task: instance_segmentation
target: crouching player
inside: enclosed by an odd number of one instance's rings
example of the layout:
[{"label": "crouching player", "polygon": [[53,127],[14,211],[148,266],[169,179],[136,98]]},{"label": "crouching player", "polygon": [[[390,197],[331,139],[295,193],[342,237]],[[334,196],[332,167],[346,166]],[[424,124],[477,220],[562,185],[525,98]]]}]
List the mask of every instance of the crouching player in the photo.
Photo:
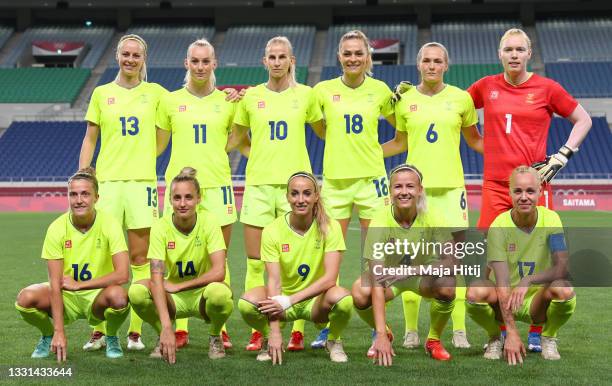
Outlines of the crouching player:
[{"label": "crouching player", "polygon": [[117,337],[117,331],[128,315],[129,309],[127,292],[120,286],[129,281],[129,260],[126,245],[121,226],[113,217],[95,209],[98,198],[98,182],[92,167],[80,170],[69,179],[68,192],[70,211],[62,215],[49,226],[43,245],[42,258],[47,260],[49,282],[31,285],[21,290],[15,305],[25,321],[40,330],[42,336],[31,356],[35,358],[47,357],[51,349],[56,354],[59,362],[67,359],[67,341],[63,326],[79,319],[87,319],[90,325],[99,325],[103,320],[107,322],[106,356],[110,358],[122,357],[123,353]]},{"label": "crouching player", "polygon": [[[411,291],[423,297],[432,299],[430,311],[431,321],[430,328],[425,348],[429,355],[436,360],[450,360],[451,356],[442,345],[440,338],[453,309],[455,295],[454,258],[451,254],[446,255],[441,252],[452,244],[452,235],[449,228],[444,228],[445,223],[442,217],[434,211],[427,209],[421,174],[414,166],[403,164],[393,169],[390,174],[390,190],[392,205],[376,213],[370,225],[366,239],[364,256],[368,259],[370,273],[366,273],[353,284],[352,294],[357,312],[362,319],[375,330],[374,341],[367,354],[368,358],[376,358],[379,365],[388,366],[392,364],[393,351],[391,346],[392,336],[386,324],[385,303],[393,299],[405,291]],[[419,249],[416,254],[390,254],[386,256],[376,256],[376,243],[386,243],[393,240],[414,246],[424,243],[432,243],[438,247],[427,250]],[[380,270],[384,262],[384,266],[410,266],[405,275],[387,275]]]},{"label": "crouching player", "polygon": [[261,251],[261,258],[266,264],[268,279],[267,287],[260,286],[247,291],[239,301],[239,309],[246,323],[264,335],[264,342],[256,360],[263,361],[272,360],[273,364],[282,364],[282,339],[280,321],[307,320],[322,324],[329,323],[329,334],[326,346],[332,362],[346,362],[347,358],[340,339],[340,335],[349,322],[352,310],[352,300],[349,291],[337,285],[339,270],[342,254],[345,248],[341,227],[337,221],[329,218],[323,207],[317,182],[311,173],[299,172],[292,175],[288,180],[287,197],[291,210],[264,228],[262,236]]},{"label": "crouching player", "polygon": [[[488,235],[488,263],[494,274],[493,278],[471,285],[467,293],[467,310],[473,320],[487,331],[489,338],[484,357],[488,359],[500,359],[504,354],[509,364],[522,363],[525,350],[517,331],[515,320],[536,324],[544,324],[542,332],[542,355],[544,359],[553,360],[561,359],[557,349],[557,332],[569,319],[574,311],[576,303],[575,293],[567,280],[568,254],[560,217],[553,211],[537,205],[541,192],[541,181],[537,171],[529,166],[519,166],[512,173],[509,184],[513,208],[499,215],[491,225]],[[503,322],[506,326],[505,343],[501,340],[499,326]]]},{"label": "crouching player", "polygon": [[172,321],[177,318],[198,317],[210,322],[209,335],[209,358],[213,359],[224,358],[225,352],[221,336],[221,329],[233,310],[232,294],[230,289],[224,282],[226,249],[221,228],[213,216],[204,210],[198,210],[201,189],[193,168],[186,167],[173,179],[169,188],[173,210],[172,216],[165,216],[152,226],[148,257],[150,261],[151,279],[138,281],[129,288],[129,296],[132,306],[142,319],[152,325],[160,335],[158,343],[150,357],[162,357],[170,363],[174,363],[176,359],[176,342]]}]

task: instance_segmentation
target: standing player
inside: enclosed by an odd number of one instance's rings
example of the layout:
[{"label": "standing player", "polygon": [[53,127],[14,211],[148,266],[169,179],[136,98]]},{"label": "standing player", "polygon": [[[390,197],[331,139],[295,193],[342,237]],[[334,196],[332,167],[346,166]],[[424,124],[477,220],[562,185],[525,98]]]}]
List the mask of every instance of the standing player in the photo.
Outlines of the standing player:
[{"label": "standing player", "polygon": [[[149,231],[154,219],[158,217],[157,197],[155,116],[159,100],[166,90],[158,84],[146,82],[146,63],[147,47],[145,41],[137,35],[125,35],[119,40],[116,56],[120,68],[115,81],[95,88],[85,118],[88,123],[80,154],[79,165],[83,169],[91,164],[97,140],[101,135],[101,147],[96,164],[100,185],[100,200],[97,207],[112,214],[127,230],[132,276],[132,281],[140,280],[149,276],[149,267],[146,258],[149,240]],[[142,320],[132,311],[130,318],[127,350],[141,350],[145,347],[141,339]],[[103,332],[96,329],[90,341],[83,348],[88,351],[98,349],[104,345]]]},{"label": "standing player", "polygon": [[199,207],[201,199],[201,188],[195,176],[196,170],[187,166],[174,178],[169,186],[173,213],[157,221],[152,228],[148,258],[151,262],[151,278],[139,281],[130,287],[129,294],[131,304],[141,317],[153,326],[160,335],[158,344],[150,357],[162,357],[170,363],[175,363],[176,340],[172,325],[174,318],[201,317],[210,323],[209,358],[216,359],[226,357],[220,330],[233,310],[232,294],[228,285],[223,283],[226,269],[226,248],[221,230],[215,216]]},{"label": "standing player", "polygon": [[[427,200],[422,183],[423,177],[419,170],[412,165],[402,164],[392,170],[389,177],[392,205],[377,212],[370,224],[364,248],[365,253],[364,258],[369,260],[370,265],[367,272],[353,284],[352,293],[357,313],[370,326],[375,329],[376,333],[372,345],[366,354],[370,358],[376,358],[379,365],[389,366],[392,362],[393,351],[391,344],[391,335],[386,323],[386,303],[405,291],[410,291],[432,300],[430,309],[431,323],[425,350],[434,359],[443,361],[450,360],[451,356],[442,345],[440,338],[452,311],[455,294],[455,278],[442,273],[438,275],[426,267],[445,267],[451,269],[455,262],[453,256],[441,254],[443,247],[452,242],[452,236],[445,224],[444,218],[434,210],[427,208]],[[411,255],[394,253],[387,256],[377,256],[377,245],[383,245],[387,251],[387,243],[396,243],[408,244],[426,243],[439,245],[430,249],[419,248],[418,253]],[[407,266],[414,270],[405,275],[390,276],[381,271],[381,267],[395,267],[398,265]]]},{"label": "standing player", "polygon": [[121,286],[129,281],[129,261],[126,244],[120,226],[113,217],[94,208],[98,198],[98,182],[92,168],[78,170],[68,181],[68,194],[70,211],[60,216],[48,228],[43,247],[42,258],[47,260],[49,282],[31,285],[21,290],[15,305],[25,321],[41,331],[42,336],[32,354],[32,358],[45,358],[51,350],[56,353],[58,361],[65,361],[67,357],[67,341],[63,326],[79,319],[86,319],[91,324],[97,325],[105,321],[108,334],[106,341],[106,356],[110,358],[122,357],[123,353],[117,337],[117,331],[127,316],[129,308],[127,293]]},{"label": "standing player", "polygon": [[[483,152],[483,141],[475,125],[479,120],[468,92],[444,83],[444,75],[449,66],[448,52],[442,44],[432,41],[422,46],[417,55],[416,61],[421,80],[419,84],[405,92],[395,106],[397,129],[394,139],[382,145],[384,156],[388,157],[408,150],[407,163],[412,164],[422,171],[427,180],[425,190],[429,206],[435,208],[446,217],[446,222],[454,231],[453,235],[456,241],[465,240],[465,230],[469,227],[467,201],[462,163],[459,150],[461,134],[469,146],[479,153]],[[419,347],[418,320],[420,297],[413,292],[402,293],[406,330],[403,347],[414,348]],[[455,347],[469,348],[465,325],[465,287],[459,286],[452,315],[453,327],[453,335],[452,342]]]},{"label": "standing player", "polygon": [[[226,93],[215,88],[215,69],[217,64],[213,46],[207,40],[201,39],[190,44],[184,63],[186,69],[185,84],[183,88],[168,94],[161,99],[157,114],[157,155],[161,154],[167,146],[171,135],[173,144],[170,160],[165,173],[166,186],[169,187],[172,180],[184,166],[190,165],[201,172],[202,190],[200,194],[202,198],[201,206],[216,217],[222,228],[225,245],[229,246],[231,237],[232,225],[236,220],[236,214],[229,161],[225,148],[236,105],[226,100]],[[187,320],[179,319],[176,326],[177,348],[188,344]],[[172,215],[171,194],[166,194],[165,214]],[[224,329],[222,333],[225,349],[232,346],[227,333]],[[226,284],[231,279],[226,271]]]},{"label": "standing player", "polygon": [[[513,169],[519,165],[531,165],[535,163],[545,184],[543,188],[543,194],[538,203],[552,209],[552,187],[548,184],[578,149],[591,127],[591,120],[584,108],[555,81],[527,71],[528,62],[531,57],[531,43],[529,37],[521,29],[509,29],[501,38],[499,48],[499,57],[504,69],[504,73],[485,77],[474,83],[468,90],[474,100],[475,108],[484,108],[484,177],[482,193],[482,206],[478,227],[486,231],[491,223],[499,214],[512,208],[512,203],[508,196],[508,177]],[[566,143],[557,154],[546,158],[546,145],[551,118],[553,113],[560,115],[572,122],[573,128]],[[531,326],[529,348],[533,351],[540,351],[539,337],[542,326]]]},{"label": "standing player", "polygon": [[[250,152],[246,170],[246,183],[240,220],[244,225],[244,234],[247,257],[247,268],[245,282],[245,292],[263,285],[264,264],[260,259],[261,235],[263,227],[290,209],[285,197],[288,177],[297,171],[304,170],[310,171],[311,167],[305,141],[305,124],[310,123],[319,133],[324,131],[321,112],[312,88],[296,83],[295,59],[291,44],[287,38],[279,36],[269,40],[266,46],[263,62],[270,75],[267,83],[250,88],[238,105],[228,149],[239,146]],[[303,321],[293,330],[288,350],[303,350]],[[259,351],[263,340],[260,331],[254,331],[246,350]],[[247,133],[250,128],[250,143]]]},{"label": "standing player", "polygon": [[[494,274],[494,281],[486,280],[471,285],[468,290],[468,311],[473,320],[487,331],[489,340],[484,357],[488,359],[500,359],[503,353],[509,364],[522,363],[525,350],[517,331],[515,320],[544,325],[541,338],[541,350],[543,358],[549,360],[559,360],[560,356],[557,349],[557,332],[569,319],[575,310],[576,298],[573,289],[567,280],[569,256],[560,219],[554,211],[537,205],[541,192],[541,181],[537,171],[529,166],[519,166],[512,173],[509,183],[509,190],[513,208],[499,215],[490,226],[487,238],[488,244],[488,263]],[[499,325],[502,319],[507,328],[505,342],[501,341]]]},{"label": "standing player", "polygon": [[259,361],[272,360],[273,364],[282,364],[282,338],[279,321],[308,320],[318,323],[329,323],[330,334],[326,344],[332,362],[345,362],[349,359],[344,352],[340,335],[349,322],[352,310],[352,301],[349,291],[337,285],[342,253],[345,249],[344,239],[338,222],[328,217],[322,204],[317,182],[311,173],[299,172],[292,175],[288,180],[286,198],[292,210],[278,218],[264,228],[262,237],[261,260],[265,262],[268,279],[267,287],[260,286],[247,291],[239,300],[239,308],[244,319],[250,326],[262,332],[266,337],[261,351],[257,357]]}]

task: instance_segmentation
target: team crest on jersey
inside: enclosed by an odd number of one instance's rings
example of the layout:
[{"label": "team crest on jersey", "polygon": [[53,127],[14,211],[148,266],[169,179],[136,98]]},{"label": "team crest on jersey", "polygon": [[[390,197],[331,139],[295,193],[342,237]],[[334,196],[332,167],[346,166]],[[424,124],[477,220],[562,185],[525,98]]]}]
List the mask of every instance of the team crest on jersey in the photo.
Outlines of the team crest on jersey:
[{"label": "team crest on jersey", "polygon": [[169,241],[167,244],[167,249],[175,249],[175,242],[173,241]]},{"label": "team crest on jersey", "polygon": [[298,109],[299,107],[299,103],[297,99],[294,99],[292,102],[292,109]]},{"label": "team crest on jersey", "polygon": [[333,94],[332,101],[335,102],[340,102],[341,97],[340,94],[335,94],[334,96]]},{"label": "team crest on jersey", "polygon": [[260,109],[264,109],[265,107],[265,101],[258,101],[258,108]]},{"label": "team crest on jersey", "polygon": [[66,248],[72,248],[72,241],[70,240],[66,240],[64,246]]},{"label": "team crest on jersey", "polygon": [[198,247],[202,246],[202,242],[199,236],[196,236],[195,243],[194,243],[196,247]]},{"label": "team crest on jersey", "polygon": [[185,106],[187,105],[181,105],[178,107],[178,111],[181,112],[185,112],[187,107]]},{"label": "team crest on jersey", "polygon": [[412,112],[416,112],[417,110],[417,106],[416,104],[412,104],[411,106],[410,104],[410,111]]},{"label": "team crest on jersey", "polygon": [[445,107],[447,111],[451,111],[452,109],[452,102],[448,101],[445,103]]},{"label": "team crest on jersey", "polygon": [[231,215],[233,212],[233,207],[228,205],[227,210],[227,214]]},{"label": "team crest on jersey", "polygon": [[215,113],[219,113],[221,112],[220,105],[216,104],[214,106],[214,111]]},{"label": "team crest on jersey", "polygon": [[374,99],[374,98],[373,94],[369,93],[371,94],[367,94],[367,102],[369,103],[373,103]]},{"label": "team crest on jersey", "polygon": [[148,94],[141,94],[140,97],[141,104],[145,104],[148,103],[148,99],[149,99],[147,95]]},{"label": "team crest on jersey", "polygon": [[320,249],[321,247],[321,239],[316,239],[314,248],[316,249]]},{"label": "team crest on jersey", "polygon": [[107,105],[110,105],[115,104],[115,98],[113,97],[109,97],[107,100]]},{"label": "team crest on jersey", "polygon": [[282,252],[288,252],[290,251],[290,247],[289,244],[282,244]]},{"label": "team crest on jersey", "polygon": [[534,96],[535,98],[535,94],[531,93],[528,93],[526,97],[525,102],[527,104],[533,104],[535,103]]},{"label": "team crest on jersey", "polygon": [[494,90],[490,92],[489,100],[490,98],[490,100],[494,100],[498,99],[499,93],[499,91],[495,90]]},{"label": "team crest on jersey", "polygon": [[97,238],[96,243],[96,248],[99,249],[101,248],[101,239],[99,238]]},{"label": "team crest on jersey", "polygon": [[510,243],[509,245],[508,243],[508,252],[515,252],[516,248],[516,245],[514,243]]}]

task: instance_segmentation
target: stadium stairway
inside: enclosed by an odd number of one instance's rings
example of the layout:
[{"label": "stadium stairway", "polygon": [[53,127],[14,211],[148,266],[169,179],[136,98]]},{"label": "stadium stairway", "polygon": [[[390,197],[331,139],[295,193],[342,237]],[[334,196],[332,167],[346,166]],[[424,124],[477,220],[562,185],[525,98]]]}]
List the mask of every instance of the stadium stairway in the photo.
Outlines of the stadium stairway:
[{"label": "stadium stairway", "polygon": [[23,32],[13,32],[13,33],[1,48],[0,53],[0,63],[4,62],[7,58],[16,48],[23,36]]},{"label": "stadium stairway", "polygon": [[525,27],[525,31],[530,38],[532,45],[532,54],[530,62],[530,66],[532,71],[540,75],[545,76],[545,67],[544,65],[542,48],[540,45],[539,37],[534,26]]},{"label": "stadium stairway", "polygon": [[315,34],[314,44],[310,64],[308,69],[308,73],[307,84],[311,86],[316,85],[321,79],[321,75],[325,58],[327,35],[327,31],[317,30]]}]

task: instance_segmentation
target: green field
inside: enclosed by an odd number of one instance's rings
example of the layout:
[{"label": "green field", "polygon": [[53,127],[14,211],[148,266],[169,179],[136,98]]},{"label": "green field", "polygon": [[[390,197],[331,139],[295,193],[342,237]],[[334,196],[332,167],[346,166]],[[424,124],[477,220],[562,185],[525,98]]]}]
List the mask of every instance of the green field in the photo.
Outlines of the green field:
[{"label": "green field", "polygon": [[[389,321],[396,335],[395,351],[397,355],[393,368],[377,368],[366,359],[365,353],[370,343],[370,331],[355,314],[344,336],[345,348],[349,357],[349,364],[332,364],[325,351],[308,349],[299,353],[286,353],[284,364],[274,368],[268,363],[255,362],[255,354],[242,350],[250,333],[236,309],[227,324],[234,344],[226,359],[213,362],[208,359],[207,331],[203,322],[191,320],[190,345],[178,353],[176,365],[170,366],[159,360],[149,359],[148,355],[155,342],[153,330],[146,325],[143,334],[147,349],[143,352],[126,352],[122,360],[107,360],[103,352],[87,353],[80,350],[89,335],[89,329],[83,320],[67,327],[69,365],[73,372],[72,380],[78,384],[354,384],[395,384],[408,382],[418,384],[610,384],[610,361],[606,353],[611,352],[612,288],[577,288],[578,302],[576,314],[560,332],[559,349],[563,360],[555,362],[544,361],[539,354],[529,354],[523,366],[510,368],[503,362],[485,361],[482,357],[482,346],[486,340],[484,332],[468,319],[467,327],[472,349],[460,350],[452,348],[448,331],[443,339],[448,350],[454,357],[452,361],[445,363],[433,361],[420,349],[411,351],[401,348],[403,321],[400,302],[396,300],[388,309]],[[57,214],[32,214],[0,213],[0,242],[5,269],[0,282],[0,384],[7,381],[8,367],[41,367],[54,366],[54,359],[32,360],[30,356],[40,334],[21,320],[13,305],[18,290],[26,285],[46,280],[46,266],[39,256],[46,228]],[[241,225],[236,224],[229,252],[229,261],[235,299],[241,295],[245,268]],[[349,232],[347,243],[349,249],[342,264],[341,285],[349,287],[359,272],[358,248],[359,232],[355,223]],[[612,213],[592,212],[561,212],[565,226],[611,226]],[[421,342],[425,337],[428,325],[428,306],[424,302],[420,322]],[[308,323],[305,342],[309,343],[316,333],[313,326]],[[37,383],[58,381],[38,378],[29,381]],[[521,325],[522,336],[526,336],[526,326]],[[477,218],[477,213],[471,213],[472,220]],[[126,334],[127,322],[121,332]],[[125,337],[121,340],[125,351]]]}]

